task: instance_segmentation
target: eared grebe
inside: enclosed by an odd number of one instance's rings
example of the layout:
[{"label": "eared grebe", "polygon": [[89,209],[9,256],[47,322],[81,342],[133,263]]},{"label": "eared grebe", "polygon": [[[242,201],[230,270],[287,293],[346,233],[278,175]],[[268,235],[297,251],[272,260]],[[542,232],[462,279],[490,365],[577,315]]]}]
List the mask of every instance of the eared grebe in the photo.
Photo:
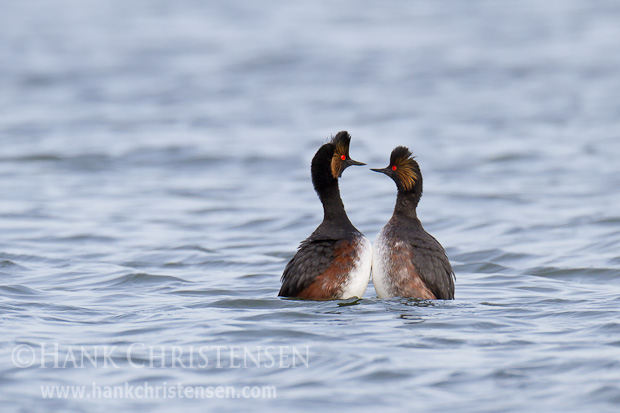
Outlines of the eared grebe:
[{"label": "eared grebe", "polygon": [[347,167],[353,165],[366,165],[350,158],[349,153],[350,136],[346,131],[342,131],[319,149],[312,160],[311,171],[313,185],[323,205],[324,213],[323,221],[318,227],[306,240],[302,241],[296,254],[286,265],[282,278],[282,286],[279,292],[279,296],[318,300],[341,299],[356,297],[361,298],[369,283],[372,259],[372,248],[369,240],[353,226],[346,213],[340,195],[338,179]]},{"label": "eared grebe", "polygon": [[454,299],[454,273],[444,249],[436,239],[426,232],[417,216],[416,209],[422,195],[423,187],[422,175],[418,163],[414,160],[410,151],[401,145],[392,151],[389,167],[371,170],[384,173],[393,179],[398,189],[396,204],[393,215],[378,235],[373,248],[372,279],[378,298],[401,297],[410,297],[422,299]]}]

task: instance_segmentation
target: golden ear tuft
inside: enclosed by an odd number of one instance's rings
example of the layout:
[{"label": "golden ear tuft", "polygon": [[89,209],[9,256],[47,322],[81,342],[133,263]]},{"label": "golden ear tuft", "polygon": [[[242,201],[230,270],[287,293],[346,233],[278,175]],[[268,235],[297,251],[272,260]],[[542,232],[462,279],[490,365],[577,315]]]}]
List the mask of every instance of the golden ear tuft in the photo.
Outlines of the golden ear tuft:
[{"label": "golden ear tuft", "polygon": [[336,179],[340,176],[343,170],[343,162],[335,153],[331,161],[331,166],[332,176],[335,180]]},{"label": "golden ear tuft", "polygon": [[341,131],[334,136],[330,142],[334,147],[334,154],[332,158],[331,164],[332,174],[334,179],[338,178],[341,175],[344,168],[343,162],[348,156],[351,137],[347,131]]},{"label": "golden ear tuft", "polygon": [[402,186],[405,191],[410,191],[414,186],[419,178],[416,172],[412,163],[408,162],[403,164],[398,165],[397,170],[395,171],[398,175]]}]

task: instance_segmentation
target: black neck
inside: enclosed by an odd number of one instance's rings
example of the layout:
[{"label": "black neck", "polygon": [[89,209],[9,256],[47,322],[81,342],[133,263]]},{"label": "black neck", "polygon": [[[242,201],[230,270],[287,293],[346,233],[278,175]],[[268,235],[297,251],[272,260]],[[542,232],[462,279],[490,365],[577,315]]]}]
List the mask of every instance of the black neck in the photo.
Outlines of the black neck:
[{"label": "black neck", "polygon": [[317,188],[317,192],[322,203],[324,211],[324,220],[348,220],[341,197],[337,180],[334,180],[330,185]]},{"label": "black neck", "polygon": [[416,209],[422,194],[412,191],[404,191],[398,190],[396,203],[394,210],[394,216],[402,216],[417,219],[417,213]]},{"label": "black neck", "polygon": [[324,221],[337,221],[349,223],[340,194],[338,182],[338,178],[334,177],[331,165],[334,152],[334,146],[330,143],[324,145],[317,151],[311,165],[312,180],[314,187],[323,205],[324,211]]}]

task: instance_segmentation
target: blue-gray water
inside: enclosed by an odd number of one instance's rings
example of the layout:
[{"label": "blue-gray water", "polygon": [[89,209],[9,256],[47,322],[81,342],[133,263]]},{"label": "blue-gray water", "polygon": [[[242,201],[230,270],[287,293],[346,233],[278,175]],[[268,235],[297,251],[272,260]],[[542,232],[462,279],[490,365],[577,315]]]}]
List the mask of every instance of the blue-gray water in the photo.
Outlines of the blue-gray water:
[{"label": "blue-gray water", "polygon": [[[614,0],[438,1],[183,1],[3,1],[0,8],[0,396],[3,411],[272,411],[617,411],[620,401],[620,38],[620,4]],[[407,144],[417,156],[426,182],[419,214],[427,229],[444,244],[457,275],[455,302],[428,302],[377,299],[371,283],[362,301],[309,302],[277,299],[281,271],[297,246],[319,223],[323,213],[310,183],[309,163],[315,151],[329,136],[345,128],[353,135],[351,156],[374,167],[385,167],[392,147]],[[41,385],[89,385],[101,386],[179,384],[187,386],[276,386],[278,399],[42,399]],[[347,169],[340,186],[351,221],[372,240],[391,214],[396,187],[385,177],[360,167]],[[202,346],[248,349],[308,349],[307,365],[292,367],[257,365],[235,368],[225,356],[221,368],[188,363],[188,352]],[[69,351],[114,346],[117,368],[103,367],[104,355],[77,368],[69,359],[64,368],[27,362],[27,349],[52,353],[58,343],[62,365]],[[129,365],[123,354],[139,355],[155,347],[171,358],[180,349],[187,366],[140,367]]]}]

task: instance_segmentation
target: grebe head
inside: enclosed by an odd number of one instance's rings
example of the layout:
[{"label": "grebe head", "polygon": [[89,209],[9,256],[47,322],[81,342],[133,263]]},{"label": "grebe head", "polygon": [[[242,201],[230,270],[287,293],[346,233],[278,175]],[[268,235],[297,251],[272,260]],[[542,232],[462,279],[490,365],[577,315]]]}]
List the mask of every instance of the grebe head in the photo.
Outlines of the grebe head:
[{"label": "grebe head", "polygon": [[331,170],[333,179],[339,178],[347,167],[354,165],[366,165],[365,163],[359,162],[352,159],[349,154],[349,149],[351,137],[346,131],[341,131],[334,137],[331,140],[327,145],[333,145],[333,154],[331,160]]},{"label": "grebe head", "polygon": [[321,146],[313,158],[311,165],[311,171],[313,186],[324,206],[325,218],[343,217],[348,221],[340,195],[338,183],[338,179],[347,167],[353,165],[366,165],[350,158],[349,153],[350,135],[345,131],[341,131],[327,143]]},{"label": "grebe head", "polygon": [[408,148],[402,146],[398,146],[391,152],[390,163],[386,168],[380,169],[370,169],[373,171],[383,173],[392,178],[396,184],[399,191],[405,193],[418,193],[421,197],[422,189],[422,177],[419,165],[412,155]]},{"label": "grebe head", "polygon": [[366,165],[352,159],[349,154],[349,148],[351,137],[346,131],[341,131],[327,143],[321,146],[315,155],[312,161],[311,168],[313,182],[316,190],[322,187],[326,187],[335,184],[346,168],[352,165]]}]

